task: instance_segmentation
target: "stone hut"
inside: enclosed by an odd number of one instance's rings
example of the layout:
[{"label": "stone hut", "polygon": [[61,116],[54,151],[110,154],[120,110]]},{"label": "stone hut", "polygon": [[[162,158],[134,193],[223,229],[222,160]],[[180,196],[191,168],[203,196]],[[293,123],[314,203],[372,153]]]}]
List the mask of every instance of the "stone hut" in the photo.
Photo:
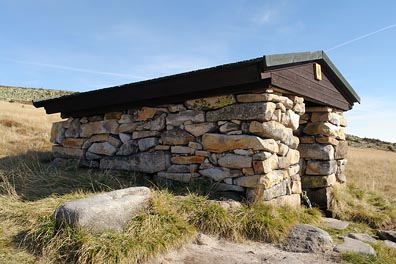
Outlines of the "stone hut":
[{"label": "stone hut", "polygon": [[54,156],[59,164],[73,158],[81,165],[95,168],[134,171],[152,174],[155,179],[190,183],[198,179],[207,179],[215,183],[217,191],[236,193],[251,201],[268,201],[272,203],[299,204],[302,192],[306,191],[312,202],[322,208],[327,208],[331,200],[333,187],[346,182],[345,171],[347,148],[344,131],[346,124],[343,112],[350,110],[355,102],[360,102],[360,98],[323,51],[268,55],[259,58],[165,77],[35,102],[35,107],[44,107],[48,114],[60,112],[67,120],[53,124],[51,135]]}]

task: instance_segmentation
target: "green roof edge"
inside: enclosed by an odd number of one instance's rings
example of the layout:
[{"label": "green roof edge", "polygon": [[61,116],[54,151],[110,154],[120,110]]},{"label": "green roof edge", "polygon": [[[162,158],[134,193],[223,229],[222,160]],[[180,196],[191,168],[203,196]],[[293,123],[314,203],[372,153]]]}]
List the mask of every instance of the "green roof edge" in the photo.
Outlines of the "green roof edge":
[{"label": "green roof edge", "polygon": [[332,62],[329,58],[324,51],[314,51],[312,52],[303,52],[282,54],[266,55],[263,57],[264,61],[264,67],[267,68],[285,66],[291,64],[296,64],[309,61],[320,61],[325,63],[329,67],[333,74],[333,76],[345,90],[350,95],[351,99],[359,103],[362,102],[360,98],[352,87]]}]

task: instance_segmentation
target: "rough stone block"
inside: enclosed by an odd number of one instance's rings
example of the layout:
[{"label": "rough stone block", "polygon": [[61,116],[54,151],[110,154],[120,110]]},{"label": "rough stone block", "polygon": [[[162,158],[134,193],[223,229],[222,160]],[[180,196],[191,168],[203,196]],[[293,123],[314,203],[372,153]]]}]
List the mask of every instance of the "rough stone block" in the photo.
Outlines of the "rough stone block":
[{"label": "rough stone block", "polygon": [[132,139],[137,139],[151,137],[155,137],[160,136],[160,132],[158,131],[134,131],[132,135]]},{"label": "rough stone block", "polygon": [[289,146],[292,144],[293,136],[292,129],[286,127],[278,122],[272,121],[261,123],[256,121],[252,121],[254,122],[251,122],[249,128],[249,132],[253,134],[258,135],[265,138],[270,138],[275,140],[279,140]]},{"label": "rough stone block", "polygon": [[231,122],[226,122],[225,124],[221,125],[219,129],[221,133],[227,133],[233,131],[239,130],[239,125],[236,124]]},{"label": "rough stone block", "polygon": [[323,160],[333,160],[334,158],[334,149],[332,145],[309,144],[308,144],[300,144],[298,148],[299,151],[302,158],[306,159]]},{"label": "rough stone block", "polygon": [[247,156],[243,156],[232,154],[227,154],[218,160],[218,164],[223,167],[230,168],[240,168],[251,167],[252,165],[252,158]]},{"label": "rough stone block", "polygon": [[145,121],[154,117],[158,110],[157,108],[147,107],[143,107],[137,111],[137,120],[140,121]]},{"label": "rough stone block", "polygon": [[169,145],[186,145],[190,142],[194,141],[195,139],[192,135],[187,132],[183,130],[178,128],[174,128],[174,129],[163,132],[161,136],[162,144]]},{"label": "rough stone block", "polygon": [[267,139],[265,140],[255,136],[241,135],[232,135],[210,134],[205,134],[202,138],[202,142],[205,150],[212,151],[210,152],[220,153],[237,149],[247,149],[268,151],[273,153],[277,153],[279,151],[279,147],[274,139]]},{"label": "rough stone block", "polygon": [[172,165],[172,166],[168,168],[167,172],[178,173],[189,173],[196,172],[198,168],[198,165],[196,164],[190,164],[188,165]]},{"label": "rough stone block", "polygon": [[183,111],[187,110],[183,104],[173,104],[168,106],[168,111],[172,113]]},{"label": "rough stone block", "polygon": [[314,160],[309,160],[308,162],[307,160],[306,170],[306,174],[309,175],[329,175],[335,173],[337,168],[337,164],[335,160],[324,161]]},{"label": "rough stone block", "polygon": [[303,144],[311,144],[315,143],[315,137],[313,136],[302,136],[304,137],[300,137],[300,142]]},{"label": "rough stone block", "polygon": [[218,183],[215,187],[215,188],[217,192],[226,192],[230,191],[235,192],[243,192],[246,190],[243,187],[229,184],[222,183]]},{"label": "rough stone block", "polygon": [[198,110],[204,110],[217,109],[236,103],[235,99],[233,95],[223,95],[221,96],[216,96],[197,99],[189,100],[184,102],[185,106],[189,109]]},{"label": "rough stone block", "polygon": [[142,124],[135,122],[131,123],[124,123],[120,124],[119,129],[119,133],[134,133],[132,132],[136,131],[137,126]]},{"label": "rough stone block", "polygon": [[158,172],[157,176],[158,175],[161,178],[163,178],[171,180],[180,182],[187,183],[191,182],[192,179],[198,177],[196,176],[200,174],[194,175],[197,173],[182,173],[164,172]]},{"label": "rough stone block", "polygon": [[303,189],[319,188],[334,186],[336,182],[336,179],[335,174],[330,174],[332,175],[324,176],[312,176],[304,175],[301,180],[302,182]]},{"label": "rough stone block", "polygon": [[121,145],[119,149],[116,154],[117,155],[125,156],[137,153],[139,149],[137,141],[133,140],[131,140]]},{"label": "rough stone block", "polygon": [[125,143],[132,139],[132,135],[130,134],[124,133],[120,133],[119,136],[122,143]]},{"label": "rough stone block", "polygon": [[342,159],[346,158],[348,150],[348,142],[346,141],[339,141],[339,143],[336,147],[335,145],[335,159]]},{"label": "rough stone block", "polygon": [[102,142],[100,143],[93,143],[88,149],[88,151],[92,153],[99,154],[103,155],[112,156],[117,152],[117,148],[114,147],[114,146],[107,142]]},{"label": "rough stone block", "polygon": [[104,118],[104,120],[114,119],[119,120],[122,118],[120,117],[124,114],[121,112],[108,112],[110,113],[105,113]]},{"label": "rough stone block", "polygon": [[72,138],[77,138],[80,136],[81,128],[81,124],[79,118],[75,118],[77,119],[74,119],[70,122],[68,127],[65,132],[65,137]]},{"label": "rough stone block", "polygon": [[292,181],[291,184],[291,193],[294,194],[301,194],[302,192],[302,186],[301,181]]},{"label": "rough stone block", "polygon": [[78,159],[82,157],[83,153],[84,152],[80,149],[74,148],[68,148],[57,145],[53,145],[52,148],[52,152],[55,158],[63,158]]},{"label": "rough stone block", "polygon": [[340,138],[342,135],[342,128],[327,122],[317,122],[313,123],[308,123],[304,129],[303,132],[309,135],[321,135],[331,137],[336,137]]},{"label": "rough stone block", "polygon": [[201,170],[198,172],[203,176],[207,177],[215,181],[219,182],[227,178],[231,177],[230,170],[225,168],[215,167],[207,169]]},{"label": "rough stone block", "polygon": [[64,122],[62,121],[60,122],[56,122],[52,124],[51,133],[50,142],[56,144],[61,144],[63,139],[65,138],[65,134],[64,134],[66,129],[63,126]]},{"label": "rough stone block", "polygon": [[62,140],[62,146],[70,148],[81,148],[84,143],[86,139],[78,138],[66,138]]},{"label": "rough stone block", "polygon": [[280,196],[289,195],[291,192],[290,179],[287,179],[278,184],[274,185],[268,189],[266,189],[263,191],[262,200],[267,201],[271,200]]},{"label": "rough stone block", "polygon": [[183,146],[171,146],[171,151],[172,153],[181,154],[189,154],[191,155],[195,153],[195,149],[189,147]]},{"label": "rough stone block", "polygon": [[199,164],[203,162],[205,158],[206,157],[198,156],[176,156],[171,158],[171,162],[175,164],[192,164],[197,163]]},{"label": "rough stone block", "polygon": [[316,137],[316,139],[315,139],[317,143],[324,144],[330,144],[334,146],[335,146],[339,144],[339,141],[334,137]]},{"label": "rough stone block", "polygon": [[234,119],[241,120],[250,120],[267,121],[271,120],[272,115],[275,110],[275,103],[244,103],[242,104],[236,104],[225,107],[218,110],[212,111],[207,112],[206,117],[207,121],[210,122],[225,120],[230,120]]},{"label": "rough stone block", "polygon": [[182,125],[185,121],[190,121],[199,123],[201,122],[205,122],[205,116],[203,111],[190,110],[186,110],[186,111],[175,113],[168,114],[166,118],[166,125],[178,126]]},{"label": "rough stone block", "polygon": [[81,131],[80,136],[83,137],[89,137],[95,134],[118,134],[119,132],[119,125],[117,121],[112,119],[112,120],[99,121],[95,122],[91,122],[86,124],[82,124],[81,127]]},{"label": "rough stone block", "polygon": [[127,157],[121,158],[119,157],[115,158],[111,157],[107,158],[102,158],[100,161],[100,169],[106,170],[109,169],[122,170],[143,172],[148,173],[153,173],[161,171],[166,171],[171,165],[170,159],[171,157],[170,153],[163,151],[154,151],[152,152],[144,152],[135,154]]},{"label": "rough stone block", "polygon": [[217,125],[214,123],[199,123],[197,124],[193,124],[185,125],[185,130],[190,133],[196,137],[202,136],[203,134],[215,131],[216,129],[217,131]]},{"label": "rough stone block", "polygon": [[140,151],[146,151],[155,146],[158,145],[159,139],[155,137],[149,137],[145,138],[138,140],[138,146]]},{"label": "rough stone block", "polygon": [[150,191],[147,187],[130,187],[132,188],[123,189],[96,195],[90,197],[67,202],[58,207],[54,213],[56,223],[58,226],[63,222],[73,227],[80,227],[93,232],[101,232],[110,230],[115,231],[121,231],[127,223],[132,217],[134,213],[136,213],[141,209],[149,205]]},{"label": "rough stone block", "polygon": [[255,174],[260,174],[267,173],[271,171],[279,168],[277,155],[272,155],[272,156],[267,159],[266,159],[263,161],[253,161],[253,166]]},{"label": "rough stone block", "polygon": [[114,146],[114,147],[118,148],[121,144],[120,140],[113,136],[109,134],[101,134],[99,135],[95,135],[90,138],[89,138],[88,142],[90,143],[99,142],[107,142]]}]

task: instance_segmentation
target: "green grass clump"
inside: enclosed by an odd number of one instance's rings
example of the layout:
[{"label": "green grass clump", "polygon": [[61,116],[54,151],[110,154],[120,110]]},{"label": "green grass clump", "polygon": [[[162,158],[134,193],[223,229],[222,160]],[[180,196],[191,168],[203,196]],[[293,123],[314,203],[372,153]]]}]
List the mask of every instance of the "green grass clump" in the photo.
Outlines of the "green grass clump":
[{"label": "green grass clump", "polygon": [[364,191],[352,185],[348,185],[345,189],[335,189],[331,209],[334,217],[345,220],[366,224],[372,228],[393,228],[396,224],[396,204],[393,202],[372,192]]}]

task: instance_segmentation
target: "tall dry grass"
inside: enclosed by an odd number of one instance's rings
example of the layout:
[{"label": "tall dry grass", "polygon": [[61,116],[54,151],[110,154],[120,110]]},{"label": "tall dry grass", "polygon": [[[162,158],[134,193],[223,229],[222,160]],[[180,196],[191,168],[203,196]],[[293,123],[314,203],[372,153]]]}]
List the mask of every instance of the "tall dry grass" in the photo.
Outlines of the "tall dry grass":
[{"label": "tall dry grass", "polygon": [[396,198],[396,154],[395,152],[372,149],[363,149],[350,147],[348,153],[348,163],[346,169],[347,182],[350,183],[363,190],[375,192],[386,196]]},{"label": "tall dry grass", "polygon": [[12,155],[17,155],[25,152],[28,150],[49,150],[51,145],[49,141],[51,125],[54,122],[61,120],[59,114],[47,115],[43,109],[38,109],[31,105],[1,101],[0,102],[0,157]]}]

